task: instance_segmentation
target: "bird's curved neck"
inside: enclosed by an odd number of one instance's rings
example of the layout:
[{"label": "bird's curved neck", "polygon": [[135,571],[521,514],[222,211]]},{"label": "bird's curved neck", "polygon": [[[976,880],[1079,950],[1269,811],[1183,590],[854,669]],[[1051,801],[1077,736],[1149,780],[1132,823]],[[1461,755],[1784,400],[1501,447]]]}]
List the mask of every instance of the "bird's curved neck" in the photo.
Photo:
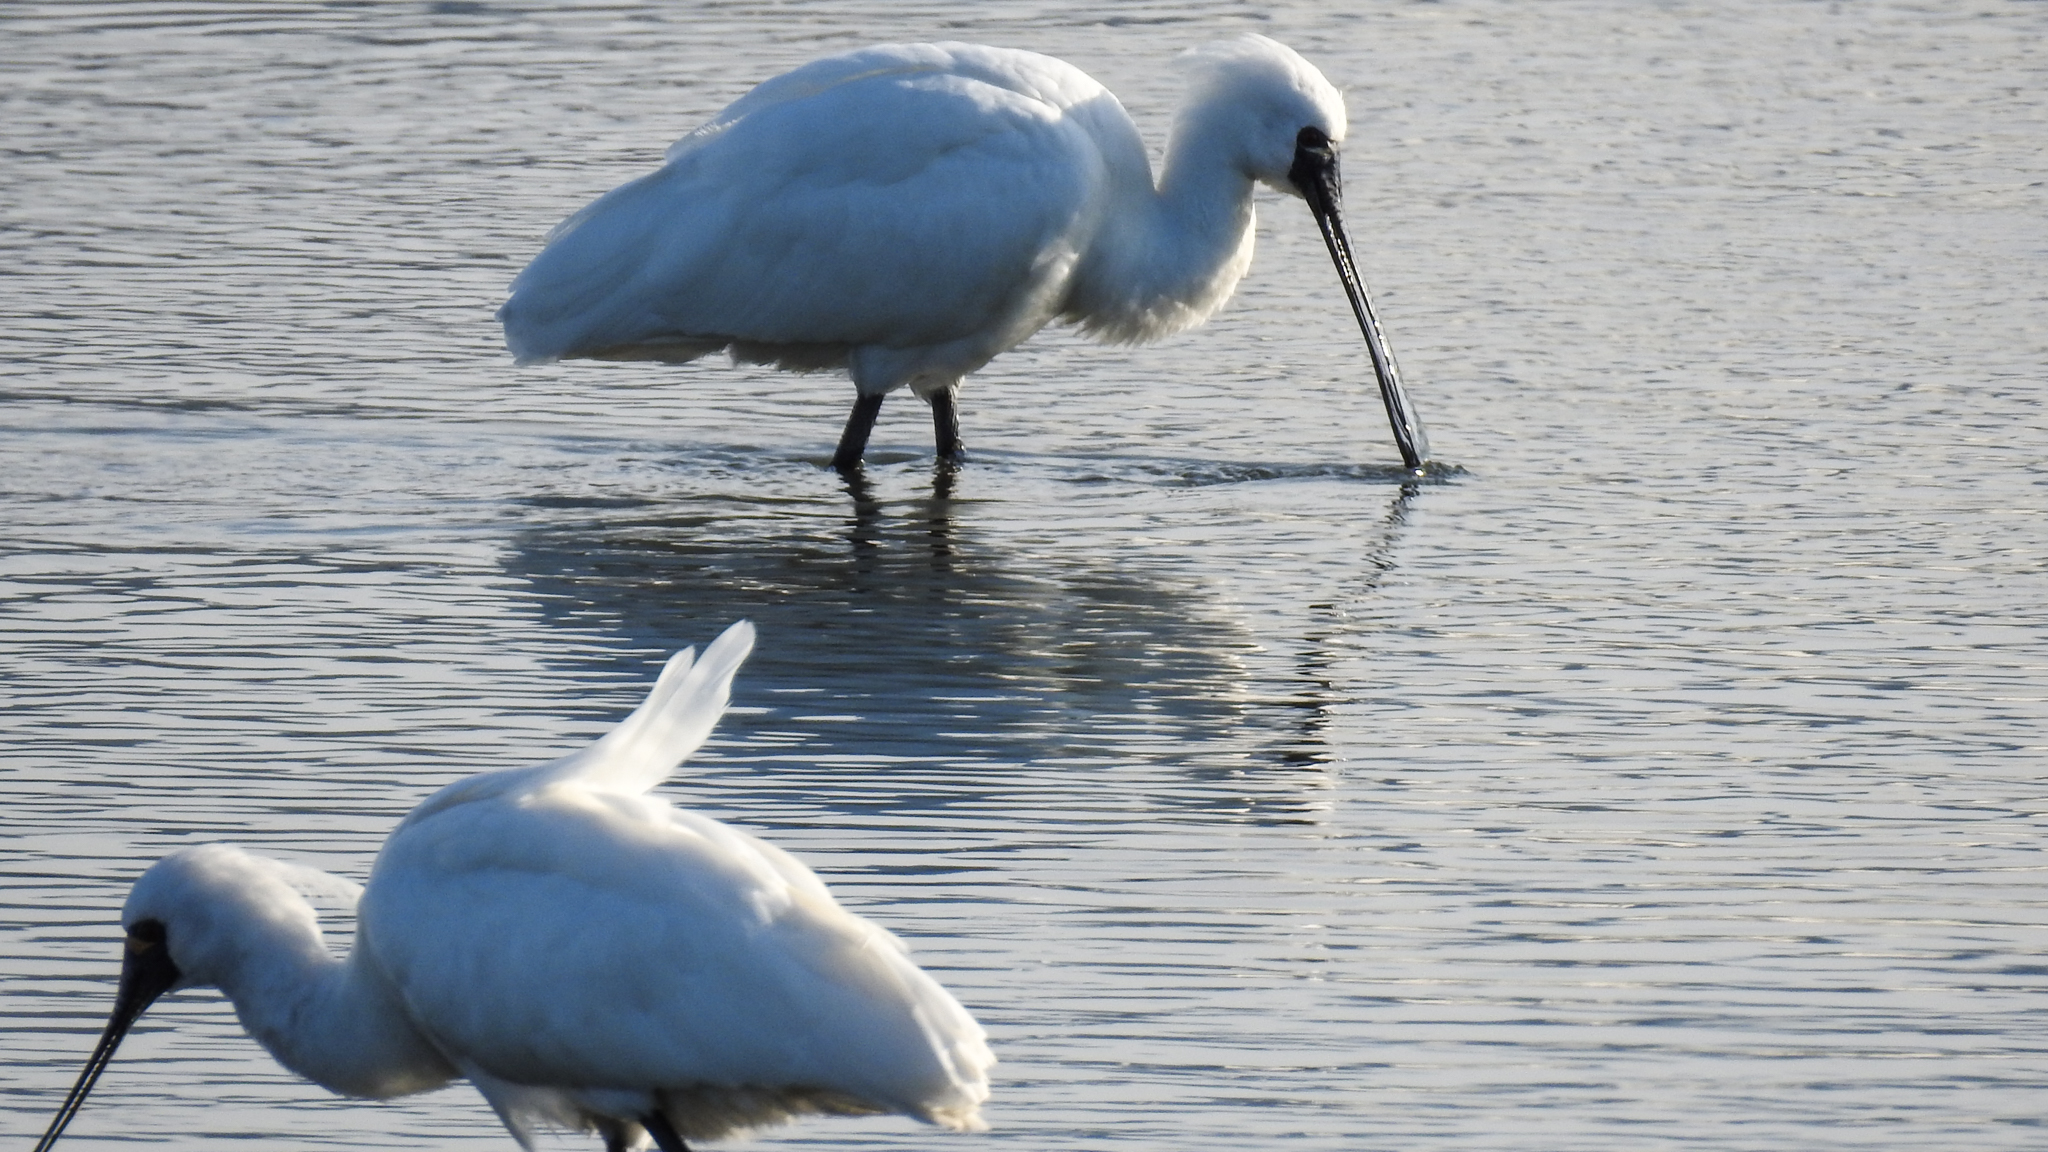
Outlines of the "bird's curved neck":
[{"label": "bird's curved neck", "polygon": [[1158,186],[1153,188],[1148,171],[1142,190],[1125,189],[1123,205],[1111,215],[1081,276],[1075,311],[1083,327],[1110,340],[1146,340],[1178,332],[1203,322],[1227,300],[1251,263],[1253,243],[1253,180],[1233,158],[1227,127],[1191,108],[1176,121]]},{"label": "bird's curved neck", "polygon": [[231,1000],[245,1029],[288,1069],[344,1095],[378,1098],[408,1094],[441,1086],[460,1074],[411,1023],[398,994],[377,968],[360,938],[349,959],[339,959],[327,950],[316,927],[278,917],[253,918],[232,934],[236,946],[212,965],[211,981]]}]

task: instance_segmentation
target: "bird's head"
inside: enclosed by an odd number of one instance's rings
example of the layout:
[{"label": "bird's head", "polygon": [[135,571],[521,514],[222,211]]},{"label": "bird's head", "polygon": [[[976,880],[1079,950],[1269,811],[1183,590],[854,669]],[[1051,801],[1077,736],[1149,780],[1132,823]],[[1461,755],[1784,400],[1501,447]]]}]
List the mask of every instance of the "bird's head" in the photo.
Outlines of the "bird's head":
[{"label": "bird's head", "polygon": [[321,949],[317,915],[303,894],[312,890],[352,904],[359,889],[353,884],[311,869],[262,858],[227,845],[207,845],[178,851],[152,865],[132,887],[121,918],[126,932],[121,974],[111,1014],[98,1045],[35,1152],[48,1152],[82,1104],[128,1031],[148,1007],[167,992],[231,980],[249,960],[279,947]]},{"label": "bird's head", "polygon": [[1175,124],[1176,152],[1220,160],[1249,178],[1306,201],[1322,233],[1364,337],[1405,468],[1420,469],[1430,458],[1427,434],[1406,395],[1359,272],[1342,221],[1342,194],[1338,155],[1349,125],[1342,96],[1314,66],[1274,40],[1255,35],[1195,50],[1182,58],[1190,73],[1190,93]]},{"label": "bird's head", "polygon": [[319,940],[319,917],[305,897],[333,886],[336,901],[352,905],[358,886],[315,870],[259,856],[229,845],[209,844],[180,850],[156,862],[133,884],[121,917],[132,942],[142,925],[152,925],[179,977],[166,991],[215,985],[233,977],[251,953],[283,941]]},{"label": "bird's head", "polygon": [[1264,36],[1249,35],[1191,50],[1179,59],[1190,85],[1176,129],[1199,127],[1215,147],[1228,148],[1232,164],[1251,178],[1289,195],[1304,195],[1293,177],[1302,138],[1310,131],[1325,147],[1332,164],[1349,126],[1342,94],[1311,64],[1288,47]]}]

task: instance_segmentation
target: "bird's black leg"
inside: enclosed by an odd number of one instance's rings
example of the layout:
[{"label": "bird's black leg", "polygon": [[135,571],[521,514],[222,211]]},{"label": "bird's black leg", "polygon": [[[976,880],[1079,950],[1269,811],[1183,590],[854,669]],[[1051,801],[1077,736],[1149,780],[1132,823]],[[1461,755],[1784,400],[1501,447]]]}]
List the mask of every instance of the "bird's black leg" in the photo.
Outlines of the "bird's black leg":
[{"label": "bird's black leg", "polygon": [[652,1136],[661,1152],[690,1152],[682,1138],[664,1114],[657,1111],[641,1118],[641,1123]]},{"label": "bird's black leg", "polygon": [[598,1130],[604,1141],[606,1152],[629,1152],[637,1140],[638,1133],[637,1126],[624,1122],[614,1121],[607,1118],[595,1118]]},{"label": "bird's black leg", "polygon": [[886,394],[859,394],[844,430],[833,459],[832,466],[842,472],[850,472],[859,468],[870,436]]},{"label": "bird's black leg", "polygon": [[954,389],[950,388],[933,393],[930,402],[932,408],[937,456],[941,461],[958,462],[965,460],[965,453],[960,437]]}]

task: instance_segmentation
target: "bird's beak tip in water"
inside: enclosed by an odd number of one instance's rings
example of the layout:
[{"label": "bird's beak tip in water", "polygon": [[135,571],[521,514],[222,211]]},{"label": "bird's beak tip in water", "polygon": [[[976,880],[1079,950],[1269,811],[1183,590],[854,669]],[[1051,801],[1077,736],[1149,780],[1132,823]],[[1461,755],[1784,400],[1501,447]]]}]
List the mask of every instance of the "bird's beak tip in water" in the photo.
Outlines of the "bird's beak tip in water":
[{"label": "bird's beak tip in water", "polygon": [[154,1001],[177,983],[181,974],[169,955],[163,926],[155,921],[141,921],[131,928],[125,943],[123,967],[115,1005],[99,1042],[52,1123],[35,1148],[35,1152],[48,1152],[79,1109],[131,1026]]},{"label": "bird's beak tip in water", "polygon": [[1362,278],[1358,275],[1341,218],[1341,183],[1335,146],[1325,133],[1311,125],[1298,132],[1295,159],[1287,177],[1308,203],[1325,240],[1367,344],[1390,423],[1406,468],[1418,471],[1428,463],[1430,451],[1426,431],[1402,387],[1397,366],[1386,343]]}]

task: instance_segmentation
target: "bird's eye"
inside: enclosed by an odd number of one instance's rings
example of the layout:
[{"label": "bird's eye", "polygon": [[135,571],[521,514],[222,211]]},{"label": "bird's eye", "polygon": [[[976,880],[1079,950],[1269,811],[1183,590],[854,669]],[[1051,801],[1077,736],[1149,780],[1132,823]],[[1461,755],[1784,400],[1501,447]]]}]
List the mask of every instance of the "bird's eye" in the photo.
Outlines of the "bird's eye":
[{"label": "bird's eye", "polygon": [[1326,133],[1314,125],[1302,127],[1297,136],[1297,149],[1323,150],[1330,148],[1330,140]]}]

